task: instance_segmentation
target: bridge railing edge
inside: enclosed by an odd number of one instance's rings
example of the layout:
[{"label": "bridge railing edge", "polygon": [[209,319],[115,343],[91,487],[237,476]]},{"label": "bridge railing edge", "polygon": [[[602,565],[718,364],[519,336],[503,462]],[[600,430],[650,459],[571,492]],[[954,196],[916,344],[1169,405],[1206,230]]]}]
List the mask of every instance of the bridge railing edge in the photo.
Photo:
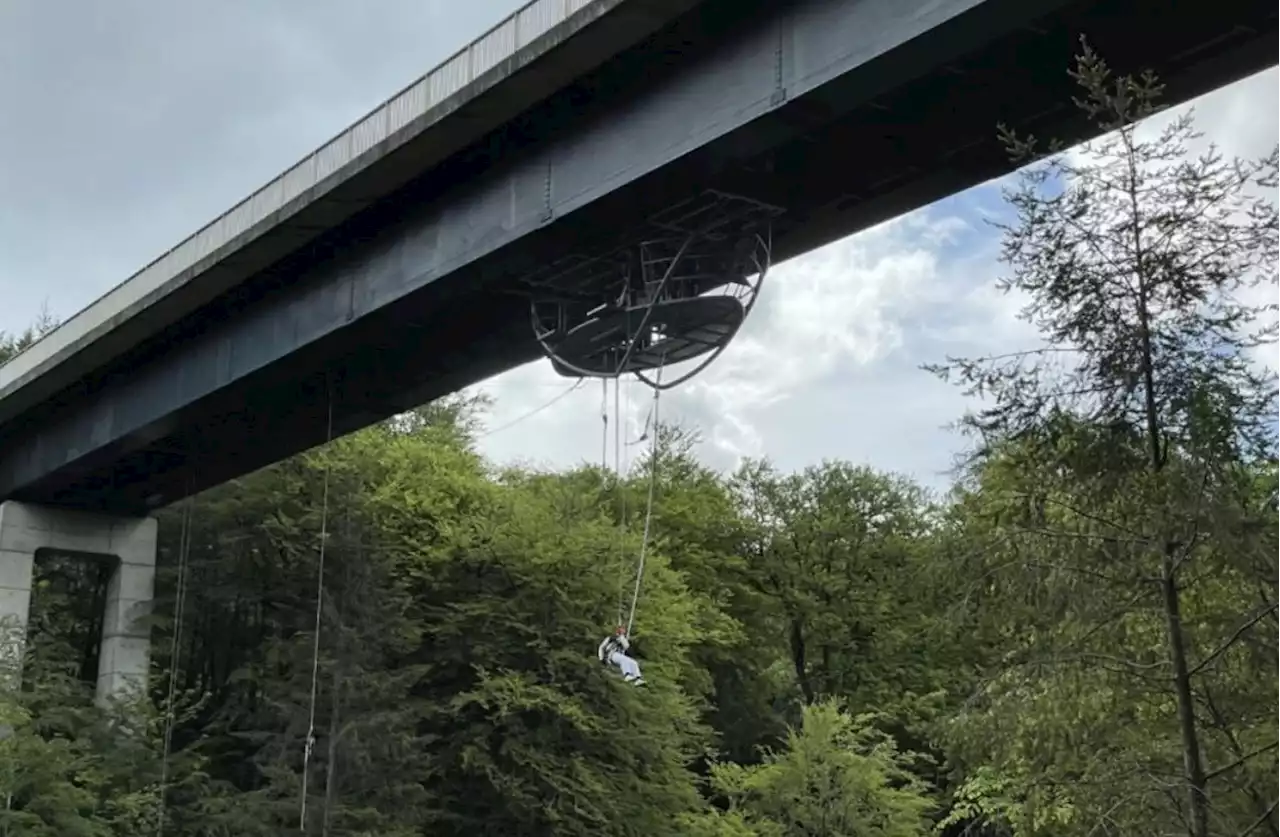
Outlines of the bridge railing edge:
[{"label": "bridge railing edge", "polygon": [[94,319],[108,320],[212,255],[308,191],[324,183],[326,192],[342,181],[332,175],[463,89],[599,0],[531,0],[438,65],[396,93],[359,120],[101,296],[0,367],[0,400],[95,329]]}]

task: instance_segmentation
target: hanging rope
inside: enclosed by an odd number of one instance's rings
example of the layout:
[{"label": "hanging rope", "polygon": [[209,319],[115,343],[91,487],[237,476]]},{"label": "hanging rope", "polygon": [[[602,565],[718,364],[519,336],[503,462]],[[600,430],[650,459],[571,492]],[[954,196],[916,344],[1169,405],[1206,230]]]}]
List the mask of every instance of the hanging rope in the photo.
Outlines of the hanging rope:
[{"label": "hanging rope", "polygon": [[[621,492],[619,530],[620,555],[625,555],[625,536],[628,523],[626,510],[627,494],[622,478],[624,473],[620,394],[623,376],[642,338],[649,335],[649,325],[686,251],[707,229],[687,234],[670,258],[647,259],[645,247],[653,242],[640,242],[640,263],[645,299],[638,305],[632,297],[631,275],[626,276],[627,283],[615,305],[621,308],[625,318],[626,343],[610,375],[608,369],[579,366],[559,355],[547,341],[550,335],[563,331],[564,309],[560,311],[560,318],[554,330],[544,329],[535,301],[530,304],[530,315],[535,338],[546,356],[552,359],[563,375],[566,370],[582,376],[600,376],[604,380],[601,411],[603,425],[602,454],[602,471],[608,471],[608,378],[614,378],[615,448],[614,460],[618,485]],[[660,357],[655,378],[651,380],[638,369],[633,374],[655,392],[652,410],[651,470],[642,537],[629,611],[624,627],[622,619],[625,596],[625,577],[619,577],[618,626],[629,633],[633,627],[651,531],[654,498],[656,490],[659,449],[658,409],[661,391],[688,380],[713,362],[727,345],[727,339],[719,344],[707,359],[690,372],[664,384],[662,379],[667,356]],[[772,242],[770,232],[744,241],[755,249],[745,255],[753,261],[758,279],[750,299],[743,307],[743,320],[750,312],[758,297],[757,291],[767,271]],[[666,265],[656,283],[648,281],[651,267],[666,261]],[[631,313],[637,310],[643,310],[638,327],[631,329]],[[597,320],[595,324],[613,328],[613,323]],[[742,322],[737,322],[728,338],[733,337]],[[655,348],[651,342],[645,342],[645,352]],[[617,345],[611,347],[611,354],[618,358]],[[638,442],[644,442],[643,432]]]},{"label": "hanging rope", "polygon": [[[639,370],[635,372],[637,379],[652,388],[671,389],[691,379],[709,367],[727,348],[732,339],[725,339],[712,352],[693,368],[665,383],[651,379]],[[769,255],[772,251],[772,234],[771,229],[762,234],[757,233],[754,237],[760,249],[754,252],[750,257],[755,267],[758,278],[757,289],[763,286],[769,267]],[[759,297],[758,292],[751,296],[745,307],[743,317],[733,329],[729,337],[734,337],[750,315]],[[760,250],[767,254],[762,259]]]},{"label": "hanging rope", "polygon": [[[630,328],[630,306],[628,310],[627,329],[631,335],[625,351],[616,366],[613,377],[618,377],[626,367],[639,341],[640,336],[644,333],[662,295],[684,253],[696,238],[697,234],[691,234],[686,238],[670,261],[660,280],[656,284],[656,288],[647,295],[649,299],[639,325],[633,332]],[[557,356],[555,352],[547,343],[541,328],[536,310],[531,308],[530,314],[535,336],[545,355],[556,358],[556,363],[565,369],[585,377],[595,377],[598,372],[583,368]]]},{"label": "hanging rope", "polygon": [[630,328],[630,311],[628,307],[628,316],[626,324],[630,338],[625,352],[618,364],[619,373],[625,369],[641,337],[644,333],[662,295],[677,266],[680,262],[685,252],[695,239],[696,235],[689,235],[683,241],[668,265],[656,287],[651,294],[643,316],[638,326],[633,332]]},{"label": "hanging rope", "polygon": [[[652,314],[655,304],[680,258],[693,238],[685,240],[665,272],[637,329],[632,333],[628,314],[627,326],[630,337],[624,354],[618,365],[615,380],[615,461],[618,471],[619,485],[622,492],[622,512],[619,531],[620,559],[625,548],[625,536],[627,516],[626,492],[622,484],[622,457],[623,443],[621,431],[621,414],[620,395],[622,372]],[[663,356],[658,367],[656,380],[658,385],[653,387],[654,403],[652,410],[653,428],[650,480],[647,499],[642,540],[632,592],[632,598],[625,625],[627,634],[631,635],[644,570],[648,540],[650,534],[656,485],[658,442],[658,401],[665,358]],[[620,576],[617,623],[622,626],[625,601],[625,580]]]},{"label": "hanging rope", "polygon": [[602,378],[602,391],[600,411],[602,426],[601,468],[607,484],[608,464],[608,431],[609,427],[608,406],[608,378]]},{"label": "hanging rope", "polygon": [[194,498],[190,490],[191,482],[188,476],[188,489],[181,520],[175,584],[175,598],[170,652],[169,671],[158,805],[156,835],[162,837],[165,826],[169,765],[172,748],[172,736],[175,723],[174,713],[184,617]]},{"label": "hanging rope", "polygon": [[[706,367],[722,352],[727,343],[721,345],[710,357],[691,372],[664,386],[662,379],[665,363],[665,356],[660,359],[655,378],[651,380],[638,371],[635,376],[653,390],[651,455],[650,464],[650,476],[642,536],[630,608],[625,628],[628,635],[632,632],[644,571],[651,531],[652,517],[657,481],[659,449],[659,411],[661,391],[689,379]],[[656,305],[676,265],[693,239],[692,235],[683,242],[661,278],[637,329],[632,331],[627,323],[630,337],[624,354],[618,366],[620,372],[624,369],[650,320]],[[765,268],[758,258],[753,256],[758,271],[763,278]],[[748,314],[754,303],[754,297],[746,309]]]},{"label": "hanging rope", "polygon": [[[617,489],[619,493],[620,511],[618,521],[617,544],[619,567],[625,566],[627,521],[628,509],[626,487],[624,483],[623,454],[623,442],[621,400],[622,380],[620,376],[614,378],[614,464]],[[620,571],[619,576],[619,590],[616,624],[621,625],[625,606],[625,583]]]},{"label": "hanging rope", "polygon": [[[308,726],[304,750],[299,822],[299,831],[306,831],[309,776],[309,766],[315,741],[315,730],[324,588],[324,573],[328,534],[327,523],[330,487],[331,467],[330,461],[327,456],[323,468],[323,481],[315,604]],[[333,431],[333,414],[332,391],[326,381],[326,396],[327,412],[325,445],[332,441]]]},{"label": "hanging rope", "polygon": [[[607,498],[610,476],[609,449],[609,378],[605,376],[602,380],[602,389],[600,413],[602,422],[601,457],[602,485]],[[616,624],[620,625],[625,604],[625,587],[620,573],[619,581]],[[619,519],[618,542],[619,561],[622,562],[625,548],[623,534],[625,510]],[[615,454],[613,474],[615,484],[621,492],[621,475],[618,465],[617,431],[615,429]],[[614,420],[615,426],[620,424],[620,418],[615,414]],[[619,379],[615,377],[615,403],[617,398],[616,391]]]},{"label": "hanging rope", "polygon": [[[650,537],[652,519],[657,483],[660,429],[659,422],[659,412],[661,388],[656,386],[653,390],[652,422],[651,433],[650,475],[641,543],[629,614],[626,624],[627,636],[631,635],[644,572],[647,549]],[[660,383],[664,366],[660,363],[655,379]]]},{"label": "hanging rope", "polygon": [[579,378],[571,385],[548,401],[508,422],[486,431],[476,436],[476,440],[484,439],[512,428],[532,418],[553,406],[579,388],[585,382],[585,378]]}]

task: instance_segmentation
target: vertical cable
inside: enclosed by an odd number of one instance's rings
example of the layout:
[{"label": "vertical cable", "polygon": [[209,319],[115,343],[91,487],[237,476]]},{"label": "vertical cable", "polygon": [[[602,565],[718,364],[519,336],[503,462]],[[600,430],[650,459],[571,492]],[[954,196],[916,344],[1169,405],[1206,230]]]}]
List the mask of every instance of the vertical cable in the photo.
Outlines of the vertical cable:
[{"label": "vertical cable", "polygon": [[608,408],[608,378],[601,378],[602,384],[602,392],[600,413],[602,424],[602,433],[601,466],[603,474],[607,476],[608,470],[608,431],[609,427]]},{"label": "vertical cable", "polygon": [[[650,459],[650,475],[642,538],[629,616],[626,625],[627,635],[631,636],[645,565],[647,547],[649,542],[656,489],[660,450],[659,443],[659,410],[661,389],[655,386],[653,395],[651,452]],[[656,378],[660,384],[663,368],[660,364]]]},{"label": "vertical cable", "polygon": [[[309,766],[315,740],[315,724],[318,684],[320,642],[322,622],[326,549],[328,536],[327,523],[330,487],[331,463],[327,455],[323,470],[322,500],[316,588],[309,709],[308,729],[305,743],[300,806],[299,831],[305,832],[306,825],[309,779]],[[326,380],[327,421],[326,426],[326,445],[333,440],[333,415],[332,390]]]},{"label": "vertical cable", "polygon": [[619,594],[617,620],[618,625],[622,624],[625,602],[625,577],[621,572],[626,563],[627,494],[622,467],[622,451],[623,447],[622,418],[620,402],[621,384],[621,376],[614,378],[614,460],[617,488],[619,495],[620,511],[617,538],[619,565]]},{"label": "vertical cable", "polygon": [[187,493],[181,520],[173,618],[169,664],[170,668],[165,711],[165,720],[156,830],[157,837],[163,835],[166,817],[167,793],[173,729],[175,724],[174,709],[184,617],[194,498],[191,492],[192,480],[187,476]]}]

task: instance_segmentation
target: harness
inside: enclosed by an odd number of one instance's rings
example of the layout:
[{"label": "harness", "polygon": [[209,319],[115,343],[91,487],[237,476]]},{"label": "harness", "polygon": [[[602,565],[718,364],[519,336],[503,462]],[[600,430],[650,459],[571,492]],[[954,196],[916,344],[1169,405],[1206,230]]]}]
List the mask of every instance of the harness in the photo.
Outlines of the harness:
[{"label": "harness", "polygon": [[601,661],[606,665],[610,663],[610,657],[615,653],[625,654],[626,650],[615,636],[610,636],[606,641],[604,648],[604,654]]}]

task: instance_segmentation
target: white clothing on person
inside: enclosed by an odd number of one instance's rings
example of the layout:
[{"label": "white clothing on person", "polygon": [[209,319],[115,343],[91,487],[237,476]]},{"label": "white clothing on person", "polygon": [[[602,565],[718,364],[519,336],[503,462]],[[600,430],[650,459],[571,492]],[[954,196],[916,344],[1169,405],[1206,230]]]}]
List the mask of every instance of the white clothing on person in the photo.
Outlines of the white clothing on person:
[{"label": "white clothing on person", "polygon": [[602,663],[611,664],[618,667],[622,674],[625,681],[637,685],[642,685],[644,681],[638,663],[626,653],[629,649],[629,641],[624,633],[619,633],[605,638],[598,647],[598,658]]}]

